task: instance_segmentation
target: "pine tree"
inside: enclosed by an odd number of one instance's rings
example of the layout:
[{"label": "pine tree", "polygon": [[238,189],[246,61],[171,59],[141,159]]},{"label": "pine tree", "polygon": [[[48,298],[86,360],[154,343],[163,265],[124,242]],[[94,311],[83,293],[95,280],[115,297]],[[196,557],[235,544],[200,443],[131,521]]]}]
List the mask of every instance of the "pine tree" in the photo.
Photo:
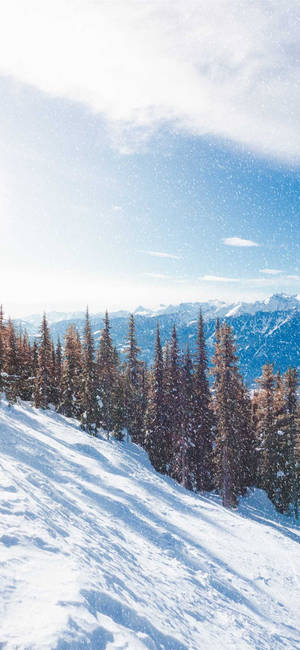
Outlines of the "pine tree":
[{"label": "pine tree", "polygon": [[0,307],[0,397],[1,399],[1,394],[5,388],[4,375],[5,353],[5,330],[3,316],[3,309],[1,304]]},{"label": "pine tree", "polygon": [[[77,331],[72,324],[66,331],[61,373],[59,402],[58,407],[58,412],[68,417],[75,417],[80,418],[81,412],[80,393],[82,377],[82,348],[80,339]],[[57,356],[57,360],[60,353],[60,351]]]},{"label": "pine tree", "polygon": [[16,402],[18,394],[19,370],[20,370],[19,361],[18,349],[16,336],[14,326],[10,318],[7,325],[5,352],[5,361],[4,366],[5,376],[4,383],[6,396],[10,405]]},{"label": "pine tree", "polygon": [[167,465],[167,456],[166,449],[167,445],[165,427],[164,399],[163,388],[163,357],[160,336],[159,326],[157,323],[154,363],[150,375],[150,382],[147,408],[145,416],[145,447],[149,455],[150,460],[155,469],[162,473],[166,473]]},{"label": "pine tree", "polygon": [[95,435],[97,434],[97,429],[100,425],[100,411],[98,399],[98,386],[94,356],[94,342],[92,334],[88,310],[87,308],[86,314],[83,343],[80,397],[80,409],[81,413],[80,422],[83,429]]},{"label": "pine tree", "polygon": [[221,492],[223,505],[228,508],[236,506],[241,489],[240,480],[240,454],[241,450],[239,420],[239,404],[238,400],[239,378],[237,367],[237,358],[232,330],[225,322],[216,332],[216,346],[214,358],[214,373],[215,377],[214,392],[214,407],[216,418],[216,430],[214,456],[215,466],[215,483]]},{"label": "pine tree", "polygon": [[114,366],[113,369],[113,384],[111,400],[112,408],[111,406],[112,429],[112,434],[115,439],[119,440],[123,440],[124,436],[124,428],[126,423],[125,406],[125,378],[121,371],[120,357],[115,349],[113,359]]},{"label": "pine tree", "polygon": [[148,401],[149,383],[149,376],[146,364],[145,362],[141,362],[140,367],[140,380],[141,402],[141,415],[142,423],[140,433],[140,438],[137,442],[143,446],[145,445],[145,419]]},{"label": "pine tree", "polygon": [[167,340],[162,350],[163,366],[162,374],[163,378],[162,390],[163,410],[163,421],[162,425],[164,433],[165,455],[166,472],[170,473],[171,468],[172,448],[172,434],[171,430],[172,414],[172,389],[171,366],[171,346],[169,341]]},{"label": "pine tree", "polygon": [[194,455],[195,437],[195,394],[194,389],[193,366],[189,346],[187,346],[182,372],[181,392],[182,406],[182,429],[181,452],[181,470],[180,483],[186,488],[191,490],[196,488]]},{"label": "pine tree", "polygon": [[141,382],[141,365],[138,359],[139,349],[136,339],[134,316],[131,313],[129,320],[129,325],[127,347],[127,361],[125,370],[124,385],[124,399],[125,403],[124,408],[125,412],[124,415],[127,430],[131,437],[133,442],[141,444],[143,437],[143,414]]},{"label": "pine tree", "polygon": [[36,408],[47,408],[50,402],[50,398],[52,389],[52,383],[53,377],[52,372],[53,368],[52,361],[52,343],[50,337],[49,329],[46,317],[44,313],[40,333],[40,342],[38,352],[38,362],[35,382],[34,391],[34,404]]},{"label": "pine tree", "polygon": [[169,406],[168,411],[169,418],[165,425],[168,430],[168,444],[166,448],[166,452],[167,470],[176,481],[181,481],[182,477],[182,460],[183,430],[182,431],[183,422],[181,384],[181,372],[179,362],[179,353],[176,329],[174,324],[172,332],[172,336],[170,350],[170,389],[168,397]]},{"label": "pine tree", "polygon": [[[298,514],[300,495],[300,401],[298,398],[297,402],[295,420],[295,428],[294,449],[295,473],[294,477],[295,481],[293,485],[293,509],[295,518],[298,518],[299,514]],[[294,507],[296,502],[296,508]]]},{"label": "pine tree", "polygon": [[[32,347],[32,374],[34,378],[36,378],[38,369],[38,345],[36,340],[34,340]],[[33,389],[33,393],[34,395],[34,391]]]},{"label": "pine tree", "polygon": [[135,388],[137,388],[138,384],[139,367],[138,360],[139,348],[137,344],[136,337],[135,323],[133,314],[131,314],[129,318],[128,338],[127,355],[127,368],[130,379],[130,381]]},{"label": "pine tree", "polygon": [[50,404],[54,406],[55,407],[57,407],[58,403],[59,396],[58,393],[58,388],[56,378],[56,354],[53,342],[51,339],[51,373],[50,371],[51,381],[49,399]]},{"label": "pine tree", "polygon": [[60,340],[60,337],[58,337],[54,358],[54,373],[55,395],[55,405],[57,409],[60,402],[61,391],[62,369],[62,348]]},{"label": "pine tree", "polygon": [[27,401],[31,400],[33,396],[34,387],[34,383],[32,363],[32,352],[27,332],[25,330],[25,334],[20,336],[18,342],[19,371],[18,392],[21,399]]},{"label": "pine tree", "polygon": [[263,369],[261,378],[257,380],[260,385],[260,389],[256,394],[253,401],[254,405],[254,416],[259,443],[259,468],[258,483],[266,492],[278,510],[283,513],[288,513],[292,504],[294,516],[298,517],[298,503],[297,470],[295,451],[297,435],[297,372],[293,369],[289,369],[282,379],[279,371],[275,379],[272,364],[266,364]]},{"label": "pine tree", "polygon": [[274,406],[275,426],[273,446],[273,456],[274,460],[273,475],[273,488],[274,494],[272,500],[278,511],[283,513],[289,511],[289,506],[291,499],[291,487],[289,457],[290,453],[289,449],[288,420],[284,387],[280,372],[277,372],[276,384],[274,392]]},{"label": "pine tree", "polygon": [[251,400],[248,391],[240,377],[237,390],[237,407],[239,430],[239,476],[238,480],[239,486],[239,494],[244,495],[248,487],[255,486],[257,471],[257,447],[256,432],[253,421],[251,409]]},{"label": "pine tree", "polygon": [[267,363],[263,366],[261,379],[256,380],[260,387],[257,399],[257,410],[256,414],[257,424],[257,433],[259,446],[258,451],[258,486],[264,488],[272,502],[275,498],[278,454],[276,428],[276,422],[274,402],[275,390],[275,378],[272,364]]},{"label": "pine tree", "polygon": [[194,416],[193,462],[193,469],[195,484],[195,489],[200,491],[211,490],[213,486],[212,451],[213,439],[213,416],[211,406],[210,390],[207,375],[207,359],[205,345],[204,326],[202,314],[200,311],[198,326],[196,361],[195,365],[194,386],[195,397],[194,404],[195,409]]},{"label": "pine tree", "polygon": [[299,496],[297,486],[297,472],[296,451],[297,429],[297,400],[298,376],[296,368],[289,368],[284,376],[284,392],[286,413],[287,417],[286,428],[286,433],[288,440],[288,453],[286,477],[288,500],[292,508],[293,514],[295,519],[298,519],[299,501]]},{"label": "pine tree", "polygon": [[104,327],[101,334],[99,347],[97,355],[97,371],[99,390],[99,401],[101,409],[101,424],[109,436],[113,429],[112,402],[112,397],[114,380],[115,358],[113,346],[110,331],[110,325],[107,311],[104,320]]}]

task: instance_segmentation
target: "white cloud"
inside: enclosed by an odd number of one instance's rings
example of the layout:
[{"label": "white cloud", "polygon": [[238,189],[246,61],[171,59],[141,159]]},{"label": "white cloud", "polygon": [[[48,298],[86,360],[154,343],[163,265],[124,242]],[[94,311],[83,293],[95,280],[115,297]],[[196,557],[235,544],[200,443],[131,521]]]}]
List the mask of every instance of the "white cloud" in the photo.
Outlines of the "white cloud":
[{"label": "white cloud", "polygon": [[201,281],[210,282],[221,283],[236,282],[240,282],[240,279],[221,276],[208,275],[204,275],[199,278]]},{"label": "white cloud", "polygon": [[135,138],[142,141],[160,125],[166,123],[196,135],[211,134],[246,146],[261,153],[289,160],[300,160],[300,91],[298,62],[300,53],[298,0],[268,0],[268,3],[257,0],[247,3],[234,0],[175,0],[171,3],[160,0],[150,3],[133,0],[115,0],[111,2],[87,0],[10,0],[1,4],[0,37],[0,73],[10,75],[53,96],[64,97],[84,104],[107,119],[113,127],[115,138],[128,133],[130,145]]},{"label": "white cloud", "polygon": [[251,240],[245,239],[238,237],[231,237],[227,238],[224,238],[223,241],[224,244],[229,246],[240,247],[258,247],[259,245],[258,243]]},{"label": "white cloud", "polygon": [[138,252],[145,254],[155,257],[162,258],[173,259],[177,259],[175,260],[183,259],[179,256],[174,254],[164,252],[154,251],[141,250]]},{"label": "white cloud", "polygon": [[239,283],[241,287],[253,287],[257,286],[266,287],[272,287],[279,290],[282,286],[282,288],[293,285],[295,283],[299,283],[300,279],[300,275],[281,275],[278,277],[273,274],[268,275],[267,273],[267,277],[238,278],[234,278],[225,276],[205,275],[201,276],[199,279],[200,282],[206,282],[218,284],[235,283]]},{"label": "white cloud", "polygon": [[265,269],[261,269],[260,272],[261,273],[269,275],[277,275],[283,272],[277,269],[263,268]]}]

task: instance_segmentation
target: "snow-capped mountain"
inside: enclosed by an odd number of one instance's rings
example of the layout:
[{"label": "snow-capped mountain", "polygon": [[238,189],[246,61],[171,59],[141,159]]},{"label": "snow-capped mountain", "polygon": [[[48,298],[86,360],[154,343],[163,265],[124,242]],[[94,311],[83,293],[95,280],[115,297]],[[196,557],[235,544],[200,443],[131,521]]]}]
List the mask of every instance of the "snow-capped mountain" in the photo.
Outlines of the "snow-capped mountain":
[{"label": "snow-capped mountain", "polygon": [[[85,318],[85,311],[65,312],[52,311],[47,313],[47,320],[49,325],[50,325],[64,321],[70,321],[74,322]],[[32,326],[36,328],[40,327],[42,315],[40,314],[33,314],[27,316],[22,319],[21,323],[27,323]],[[111,314],[111,318],[118,317],[127,317],[129,314],[129,312],[124,310],[120,310]],[[99,318],[104,318],[104,312],[100,312],[94,315]]]},{"label": "snow-capped mountain", "polygon": [[[200,308],[205,319],[216,318],[221,318],[240,315],[245,313],[254,314],[260,311],[267,312],[300,310],[300,295],[294,295],[290,296],[282,293],[280,294],[275,294],[262,301],[256,301],[252,303],[242,302],[230,303],[218,300],[213,300],[204,302],[182,303],[178,305],[161,305],[155,309],[146,308],[141,305],[136,308],[133,313],[137,316],[154,317],[165,315],[175,314],[184,321],[188,321],[191,317],[198,317]],[[47,313],[47,319],[49,324],[53,324],[64,321],[76,321],[85,318],[85,311],[73,312],[62,312],[52,311]],[[23,317],[22,322],[26,322],[33,326],[40,326],[42,314],[35,314]],[[131,313],[127,310],[118,310],[109,314],[110,319],[116,318],[127,317]],[[98,312],[92,316],[95,318],[104,318],[104,312]]]},{"label": "snow-capped mountain", "polygon": [[257,301],[253,303],[246,303],[242,302],[237,304],[230,308],[226,314],[227,317],[240,315],[245,313],[252,314],[259,312],[265,312],[270,313],[278,311],[300,311],[300,299],[298,295],[291,296],[284,294],[275,294],[262,301]]},{"label": "snow-capped mountain", "polygon": [[[193,352],[195,347],[198,315],[201,308],[205,321],[205,333],[210,357],[213,350],[216,318],[225,319],[232,325],[236,338],[241,370],[249,386],[260,375],[262,366],[268,361],[274,362],[275,369],[283,372],[290,366],[300,367],[300,296],[288,296],[284,294],[276,294],[265,300],[252,303],[240,303],[229,305],[220,301],[211,301],[203,303],[183,303],[177,306],[161,306],[156,310],[148,310],[139,305],[135,312],[135,318],[138,343],[141,349],[141,358],[150,363],[153,357],[155,338],[156,322],[159,322],[163,345],[171,336],[172,326],[176,324],[180,347],[184,350],[188,341]],[[123,353],[128,329],[128,311],[110,313],[112,335],[114,343],[121,354]],[[82,335],[84,327],[84,313],[78,318],[73,317],[50,322],[51,334],[56,342],[58,335],[62,340],[68,326],[74,322]],[[97,344],[103,327],[103,313],[91,316],[91,325]],[[21,325],[28,328],[31,339],[38,334],[38,327],[22,321]]]},{"label": "snow-capped mountain", "polygon": [[295,310],[300,312],[300,297],[297,295],[275,294],[262,301],[256,301],[252,303],[243,302],[229,303],[223,301],[215,300],[204,302],[186,303],[182,303],[178,305],[168,305],[170,306],[161,305],[156,310],[152,310],[139,306],[134,313],[138,315],[153,317],[166,314],[175,314],[184,321],[188,321],[191,318],[198,316],[200,308],[205,319],[216,318],[222,318],[241,315],[245,313],[253,315],[258,312],[291,311]]},{"label": "snow-capped mountain", "polygon": [[284,650],[300,647],[299,609],[300,603],[299,527],[276,512],[264,493],[258,490],[241,500],[238,510],[230,512],[221,506],[218,497],[213,495],[195,495],[153,470],[144,451],[130,443],[96,439],[81,431],[76,422],[52,412],[38,411],[24,404],[10,407],[2,400],[0,407],[0,483],[1,505],[0,532],[1,565],[0,582],[0,647],[9,650],[77,650],[87,648],[98,650],[215,650],[219,648],[226,650]]}]

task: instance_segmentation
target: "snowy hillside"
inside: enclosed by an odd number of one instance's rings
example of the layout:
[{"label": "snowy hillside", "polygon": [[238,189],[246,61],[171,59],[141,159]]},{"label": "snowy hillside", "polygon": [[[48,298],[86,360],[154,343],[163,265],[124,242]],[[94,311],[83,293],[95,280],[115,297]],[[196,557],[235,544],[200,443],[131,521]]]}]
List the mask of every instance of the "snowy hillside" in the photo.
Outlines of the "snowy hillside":
[{"label": "snowy hillside", "polygon": [[51,412],[43,413],[27,406],[8,407],[2,402],[0,409],[0,487],[1,491],[0,552],[0,647],[12,649],[78,648],[148,650],[266,649],[300,648],[300,574],[299,529],[293,527],[292,522],[276,514],[261,491],[245,499],[236,513],[221,508],[217,497],[194,496],[170,480],[159,475],[151,468],[144,452],[132,444],[93,439],[78,429],[76,423]]}]

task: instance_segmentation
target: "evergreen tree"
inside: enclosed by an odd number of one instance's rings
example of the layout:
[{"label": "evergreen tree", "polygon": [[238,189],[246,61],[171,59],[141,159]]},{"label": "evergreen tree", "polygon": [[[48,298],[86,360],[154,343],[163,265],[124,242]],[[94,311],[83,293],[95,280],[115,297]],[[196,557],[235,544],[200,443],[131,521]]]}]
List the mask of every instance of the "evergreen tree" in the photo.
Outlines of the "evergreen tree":
[{"label": "evergreen tree", "polygon": [[146,363],[141,361],[140,368],[140,380],[141,402],[141,416],[142,422],[140,434],[140,438],[137,442],[143,446],[144,446],[145,442],[145,417],[147,408],[148,400],[149,382],[149,378]]},{"label": "evergreen tree", "polygon": [[241,448],[239,422],[239,404],[238,400],[239,378],[237,367],[237,358],[232,330],[225,322],[217,332],[216,339],[216,348],[214,358],[214,372],[215,376],[214,393],[214,407],[216,418],[216,431],[214,455],[215,465],[215,483],[221,492],[223,505],[228,508],[236,505],[241,492],[240,477],[240,452]]},{"label": "evergreen tree", "polygon": [[285,396],[283,383],[280,372],[277,372],[276,384],[274,392],[274,405],[275,427],[273,446],[274,457],[273,478],[273,503],[280,512],[288,512],[291,499],[291,485],[289,459],[289,437],[287,429],[288,425],[288,421]]},{"label": "evergreen tree", "polygon": [[276,422],[274,401],[275,391],[275,378],[272,364],[267,363],[263,366],[261,379],[256,380],[260,387],[257,399],[257,409],[256,413],[257,425],[257,433],[259,446],[258,450],[259,454],[258,459],[258,485],[266,490],[269,497],[273,502],[275,498],[278,455],[276,428]]},{"label": "evergreen tree", "polygon": [[[295,473],[294,477],[295,481],[293,485],[293,509],[295,518],[298,518],[299,514],[298,514],[300,495],[300,401],[298,398],[297,403],[295,421],[295,428],[294,449]],[[296,502],[296,508],[294,507]]]},{"label": "evergreen tree", "polygon": [[138,387],[139,371],[138,355],[140,350],[137,344],[136,337],[135,323],[133,314],[131,314],[129,318],[128,340],[127,351],[127,369],[132,385],[136,388]]},{"label": "evergreen tree", "polygon": [[59,396],[58,393],[58,389],[56,379],[56,355],[55,350],[52,339],[51,341],[51,369],[50,373],[51,379],[49,399],[50,404],[54,406],[55,407],[57,407],[58,403]]},{"label": "evergreen tree", "polygon": [[196,361],[195,366],[194,385],[195,397],[194,404],[195,408],[194,417],[193,461],[193,471],[195,483],[195,489],[200,491],[211,490],[213,486],[212,453],[213,437],[213,416],[211,406],[211,402],[209,385],[207,377],[207,360],[205,344],[204,327],[202,314],[200,311],[198,326]]},{"label": "evergreen tree", "polygon": [[[72,324],[66,331],[63,357],[61,373],[60,390],[58,412],[68,417],[75,417],[80,418],[81,412],[81,407],[80,394],[82,378],[82,348],[80,339],[77,331]],[[57,361],[60,354],[60,347],[58,350]]]},{"label": "evergreen tree", "polygon": [[5,354],[5,330],[3,316],[3,309],[1,304],[0,307],[0,397],[5,387],[4,376]]},{"label": "evergreen tree", "polygon": [[80,397],[80,407],[81,415],[80,420],[82,428],[90,433],[96,435],[97,429],[100,425],[100,411],[97,391],[98,385],[97,381],[96,368],[94,357],[94,342],[92,334],[88,310],[87,308],[86,314],[83,343]]},{"label": "evergreen tree", "polygon": [[27,401],[31,400],[33,396],[34,388],[34,381],[32,363],[32,352],[27,332],[25,334],[19,337],[18,346],[19,368],[19,372],[18,393],[21,399]]},{"label": "evergreen tree", "polygon": [[7,325],[4,368],[5,374],[4,384],[5,388],[6,396],[10,404],[15,403],[18,395],[19,372],[20,368],[17,341],[14,326],[10,318]]},{"label": "evergreen tree", "polygon": [[179,353],[176,329],[175,325],[173,326],[170,353],[170,388],[168,398],[168,407],[167,409],[169,417],[165,425],[168,435],[168,444],[166,447],[166,454],[167,470],[173,478],[178,481],[182,481],[182,470],[183,420],[182,405],[181,382],[181,372],[179,362]]},{"label": "evergreen tree", "polygon": [[55,362],[54,369],[54,373],[55,395],[55,406],[58,407],[60,402],[61,387],[62,373],[62,348],[60,340],[60,337],[58,337],[57,343],[55,351],[54,362]]},{"label": "evergreen tree", "polygon": [[260,484],[266,491],[269,497],[280,512],[288,512],[291,496],[290,440],[288,429],[288,415],[283,383],[279,372],[275,380],[272,364],[266,364],[263,369],[262,376],[258,381],[261,387],[257,398],[258,405],[257,414],[257,428],[260,440],[261,461]]},{"label": "evergreen tree", "polygon": [[143,414],[141,376],[141,365],[138,359],[139,349],[136,339],[134,316],[131,313],[129,320],[129,326],[127,348],[127,359],[124,382],[125,420],[127,430],[131,437],[133,442],[141,444],[143,437]]},{"label": "evergreen tree", "polygon": [[299,500],[299,495],[297,485],[297,465],[296,452],[297,430],[297,400],[298,376],[296,368],[289,368],[284,376],[284,387],[285,405],[287,418],[286,427],[286,434],[288,438],[288,458],[287,462],[288,472],[286,472],[287,476],[288,499],[293,511],[294,518],[298,520]]},{"label": "evergreen tree", "polygon": [[163,425],[165,445],[165,455],[166,473],[170,472],[171,466],[172,449],[171,426],[172,415],[171,411],[172,407],[172,392],[171,369],[171,349],[170,342],[167,340],[162,350],[163,365],[162,374],[163,379],[162,388],[163,412]]},{"label": "evergreen tree", "polygon": [[99,389],[99,401],[101,408],[101,424],[109,436],[113,429],[112,404],[112,397],[114,380],[115,356],[110,331],[110,325],[107,311],[104,320],[104,327],[101,334],[99,347],[97,355],[97,370]]},{"label": "evergreen tree", "polygon": [[167,445],[165,427],[164,400],[163,387],[163,357],[160,336],[159,326],[157,323],[154,363],[150,375],[150,382],[147,408],[145,416],[145,447],[149,455],[150,460],[155,469],[162,473],[166,473],[167,465]]},{"label": "evergreen tree", "polygon": [[118,440],[123,440],[124,436],[124,428],[126,423],[125,402],[125,394],[126,388],[124,375],[122,375],[119,355],[115,349],[113,360],[114,365],[113,370],[113,384],[111,400],[112,436]]},{"label": "evergreen tree", "polygon": [[[34,379],[36,378],[38,370],[38,345],[36,340],[34,340],[32,347],[32,353],[31,357],[32,361],[31,360],[32,370],[32,374]],[[33,388],[33,396],[34,394],[34,386]]]},{"label": "evergreen tree", "polygon": [[295,519],[298,515],[298,498],[296,454],[295,456],[297,433],[297,372],[293,369],[289,369],[282,380],[279,371],[275,379],[272,364],[266,364],[263,369],[261,378],[257,380],[261,387],[255,398],[255,415],[256,427],[260,445],[259,486],[265,489],[269,497],[280,512],[288,513],[292,504]]},{"label": "evergreen tree", "polygon": [[40,333],[40,342],[38,352],[38,362],[35,382],[34,391],[34,404],[36,408],[47,408],[49,404],[52,390],[53,373],[52,354],[52,345],[46,316],[44,313]]},{"label": "evergreen tree", "polygon": [[196,489],[195,472],[195,465],[194,461],[195,455],[194,451],[195,441],[195,394],[194,389],[193,366],[189,346],[187,346],[182,373],[181,393],[182,405],[182,429],[181,452],[181,470],[180,483],[186,488],[191,489]]},{"label": "evergreen tree", "polygon": [[248,392],[241,378],[239,379],[237,391],[237,409],[239,429],[239,476],[238,480],[239,486],[239,494],[246,494],[247,488],[255,485],[257,472],[257,446],[256,433],[252,418],[251,407],[251,400]]}]

